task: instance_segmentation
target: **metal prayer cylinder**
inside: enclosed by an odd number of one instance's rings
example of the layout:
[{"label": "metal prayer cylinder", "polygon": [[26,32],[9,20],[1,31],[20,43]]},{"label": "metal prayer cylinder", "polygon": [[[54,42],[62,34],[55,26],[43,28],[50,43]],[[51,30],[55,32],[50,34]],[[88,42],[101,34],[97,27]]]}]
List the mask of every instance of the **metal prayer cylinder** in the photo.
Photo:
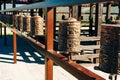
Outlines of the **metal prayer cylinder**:
[{"label": "metal prayer cylinder", "polygon": [[20,15],[16,14],[14,15],[13,16],[13,21],[14,27],[18,28],[18,16]]},{"label": "metal prayer cylinder", "polygon": [[18,18],[18,30],[23,31],[23,18],[24,16],[23,15],[19,15]]},{"label": "metal prayer cylinder", "polygon": [[44,34],[43,28],[44,24],[43,26],[44,22],[44,21],[42,17],[37,15],[33,17],[32,17],[31,21],[32,25],[31,24],[32,31],[32,35],[34,35],[39,36]]},{"label": "metal prayer cylinder", "polygon": [[28,15],[24,17],[23,20],[23,27],[24,31],[29,32],[31,31],[31,16]]},{"label": "metal prayer cylinder", "polygon": [[60,51],[75,52],[79,52],[80,50],[80,26],[81,26],[80,22],[73,18],[68,18],[68,19],[61,22],[60,21],[59,34],[59,39],[58,48]]},{"label": "metal prayer cylinder", "polygon": [[101,47],[100,53],[99,60],[100,58],[99,62],[99,66],[100,70],[101,70],[108,73],[119,74],[120,72],[120,27],[116,25],[104,25],[102,26],[101,35],[101,41],[100,39]]}]

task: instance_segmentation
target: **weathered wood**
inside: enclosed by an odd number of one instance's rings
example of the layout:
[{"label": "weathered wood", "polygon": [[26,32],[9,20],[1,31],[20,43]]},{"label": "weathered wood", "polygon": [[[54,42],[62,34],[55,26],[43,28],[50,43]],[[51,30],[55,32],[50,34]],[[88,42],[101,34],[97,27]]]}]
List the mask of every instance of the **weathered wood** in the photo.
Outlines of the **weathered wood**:
[{"label": "weathered wood", "polygon": [[80,50],[89,50],[100,49],[100,45],[85,45],[84,47],[82,44]]},{"label": "weathered wood", "polygon": [[102,18],[103,8],[103,4],[102,3],[98,3],[97,5],[96,3],[96,11],[95,24],[95,36],[100,36],[101,34],[101,30]]},{"label": "weathered wood", "polygon": [[91,36],[93,37],[91,37],[81,36],[81,41],[100,41],[100,37]]},{"label": "weathered wood", "polygon": [[[2,1],[0,0],[0,10],[2,10]],[[1,11],[0,13],[1,15]]]},{"label": "weathered wood", "polygon": [[2,24],[0,24],[0,37],[2,40]]},{"label": "weathered wood", "polygon": [[78,55],[72,56],[72,60],[88,60],[92,61],[94,57],[95,58],[98,58],[99,56],[99,54],[96,54],[92,53],[94,54],[90,54]]},{"label": "weathered wood", "polygon": [[7,41],[6,30],[6,26],[4,26],[4,45],[6,46],[7,45]]},{"label": "weathered wood", "polygon": [[78,20],[81,21],[82,20],[81,17],[82,19],[81,13],[82,15],[82,5],[79,5],[78,8]]},{"label": "weathered wood", "polygon": [[93,29],[92,31],[93,25],[93,17],[94,13],[93,15],[94,11],[94,5],[92,4],[90,4],[90,10],[89,23],[89,36],[92,36],[93,34]]},{"label": "weathered wood", "polygon": [[78,20],[79,16],[78,18],[78,6],[73,6],[72,9],[73,9],[72,12],[72,17]]},{"label": "weathered wood", "polygon": [[106,22],[107,24],[110,20],[111,14],[111,3],[107,3],[107,4],[106,8],[107,6],[106,13]]},{"label": "weathered wood", "polygon": [[[84,42],[89,41],[98,41],[99,42],[100,41],[100,37],[94,37],[96,36],[91,37],[81,36],[81,37],[80,41]],[[58,40],[56,39],[53,40],[56,42],[58,42]]]},{"label": "weathered wood", "polygon": [[[3,1],[4,5],[3,3],[3,8],[5,11],[6,7],[6,1],[5,0]],[[3,13],[6,14],[6,12]]]},{"label": "weathered wood", "polygon": [[[46,33],[45,31],[46,37],[46,50],[53,50],[53,46],[54,48],[53,43],[53,39],[54,35],[53,37],[54,31],[54,8],[47,8],[46,22],[46,31],[45,29]],[[45,56],[45,62],[46,70],[45,68],[46,71],[45,76],[45,80],[53,80],[53,61],[52,60],[47,57],[49,56]]]}]

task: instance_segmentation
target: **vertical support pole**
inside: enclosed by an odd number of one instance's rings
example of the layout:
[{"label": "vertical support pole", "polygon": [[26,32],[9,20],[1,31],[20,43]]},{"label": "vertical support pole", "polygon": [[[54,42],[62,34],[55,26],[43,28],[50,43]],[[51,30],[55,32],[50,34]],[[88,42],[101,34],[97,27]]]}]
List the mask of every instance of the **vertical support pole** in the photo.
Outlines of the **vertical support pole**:
[{"label": "vertical support pole", "polygon": [[2,24],[0,24],[0,37],[2,40]]},{"label": "vertical support pole", "polygon": [[[4,11],[6,8],[6,1],[4,0]],[[6,12],[3,13],[6,14]]]},{"label": "vertical support pole", "polygon": [[109,22],[111,13],[110,14],[111,10],[111,3],[107,3],[106,10],[107,8],[106,13],[106,23],[108,23]]},{"label": "vertical support pole", "polygon": [[102,20],[103,8],[103,4],[102,3],[98,3],[97,5],[96,3],[96,11],[95,24],[95,36],[100,36],[101,34],[101,28]]},{"label": "vertical support pole", "polygon": [[[2,40],[2,24],[0,24],[0,37]],[[0,0],[0,10],[2,10],[2,1]],[[2,20],[1,17],[0,20]],[[1,16],[1,11],[0,14]]]},{"label": "vertical support pole", "polygon": [[43,14],[42,7],[41,10],[40,8],[38,12],[41,17],[43,16]]},{"label": "vertical support pole", "polygon": [[[6,38],[7,40],[6,35],[6,26],[4,26],[4,46],[8,45],[7,44],[7,43],[6,40],[7,42]],[[4,0],[4,11],[6,8],[6,1]],[[7,19],[6,21],[4,16],[4,21],[6,24]],[[6,15],[6,12],[4,12],[4,15]]]},{"label": "vertical support pole", "polygon": [[34,10],[32,8],[30,11],[30,15],[33,16],[34,16]]},{"label": "vertical support pole", "polygon": [[[0,24],[0,37],[2,40],[2,24]],[[0,10],[2,10],[2,1],[0,0]],[[2,16],[0,11],[0,19],[2,22],[1,16]]]},{"label": "vertical support pole", "polygon": [[81,21],[81,17],[82,15],[81,16],[82,9],[82,5],[79,5],[78,8],[78,20]]},{"label": "vertical support pole", "polygon": [[[53,50],[53,40],[54,34],[53,36],[54,32],[54,8],[47,8],[46,21],[46,50]],[[45,80],[53,80],[53,61],[46,56],[45,57]]]},{"label": "vertical support pole", "polygon": [[[2,10],[2,1],[0,0],[0,10]],[[0,13],[1,15],[1,11]]]},{"label": "vertical support pole", "polygon": [[92,31],[93,23],[93,18],[94,6],[93,4],[90,4],[90,10],[89,23],[89,36],[92,36],[93,34],[93,29]]},{"label": "vertical support pole", "polygon": [[120,20],[120,1],[118,7],[119,11],[118,16],[118,20]]},{"label": "vertical support pole", "polygon": [[[13,32],[13,47],[14,59],[14,64],[18,63],[17,62],[17,42],[16,33]],[[15,29],[15,28],[14,27],[14,29]]]},{"label": "vertical support pole", "polygon": [[6,30],[6,26],[4,26],[4,46],[7,46],[7,39]]},{"label": "vertical support pole", "polygon": [[[13,49],[14,57],[13,55],[14,60],[14,64],[18,63],[17,62],[17,40],[16,33],[13,32]],[[15,0],[13,0],[13,8],[17,7],[16,6]],[[15,23],[13,21],[13,29],[16,29]],[[17,14],[15,13],[14,11],[13,15]]]},{"label": "vertical support pole", "polygon": [[[57,26],[56,25],[56,8],[54,8],[54,24],[53,22],[54,26],[53,36],[55,36],[53,38],[55,39],[57,35],[56,34],[56,30]],[[55,45],[56,45],[54,41],[52,42],[54,42],[53,46],[54,44],[54,48],[55,50]]]},{"label": "vertical support pole", "polygon": [[72,9],[73,9],[72,12],[72,17],[77,19],[78,21],[78,6],[73,6]]}]

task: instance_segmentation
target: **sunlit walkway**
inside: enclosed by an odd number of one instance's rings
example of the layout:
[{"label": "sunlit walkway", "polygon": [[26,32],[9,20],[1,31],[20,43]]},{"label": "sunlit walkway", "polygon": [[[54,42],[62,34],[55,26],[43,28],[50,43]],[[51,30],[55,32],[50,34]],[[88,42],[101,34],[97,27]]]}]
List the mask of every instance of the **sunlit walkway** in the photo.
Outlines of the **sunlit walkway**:
[{"label": "sunlit walkway", "polygon": [[[0,39],[0,80],[45,80],[44,75],[45,77],[45,71],[44,67],[45,69],[44,60],[44,56],[43,56],[35,51],[32,47],[28,45],[25,41],[18,37],[17,40],[18,41],[17,44],[17,64],[13,64],[13,58],[12,41],[12,36],[7,36],[7,46],[4,46],[4,38]],[[57,65],[55,65],[54,68],[54,80],[78,80],[72,76],[72,75],[68,73],[60,67]]]}]

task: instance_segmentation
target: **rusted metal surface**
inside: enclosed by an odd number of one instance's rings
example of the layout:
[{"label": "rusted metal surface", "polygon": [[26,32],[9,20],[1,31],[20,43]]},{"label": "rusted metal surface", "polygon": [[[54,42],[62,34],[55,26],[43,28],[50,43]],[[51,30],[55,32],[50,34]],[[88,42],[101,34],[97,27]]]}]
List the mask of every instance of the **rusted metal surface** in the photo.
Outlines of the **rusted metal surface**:
[{"label": "rusted metal surface", "polygon": [[14,15],[13,16],[13,24],[14,24],[17,29],[18,27],[18,16],[20,15],[16,14]]},{"label": "rusted metal surface", "polygon": [[23,18],[23,27],[24,31],[30,32],[31,30],[31,16],[27,15]]},{"label": "rusted metal surface", "polygon": [[17,19],[18,21],[17,25],[18,23],[17,27],[18,25],[18,28],[21,32],[22,30],[23,32],[23,17],[25,17],[21,14],[20,14]]},{"label": "rusted metal surface", "polygon": [[101,40],[101,46],[100,57],[100,61],[99,68],[104,71],[110,73],[116,74],[120,74],[119,71],[120,73],[120,60],[119,62],[120,56],[119,58],[120,47],[119,42],[120,44],[120,34],[119,36],[120,32],[120,27],[116,25],[102,25],[102,29]]},{"label": "rusted metal surface", "polygon": [[31,18],[31,26],[32,30],[31,28],[32,32],[32,35],[39,36],[44,34],[43,30],[44,22],[42,17],[38,15],[34,16]]},{"label": "rusted metal surface", "polygon": [[79,52],[80,50],[80,29],[81,25],[79,21],[78,21],[74,18],[67,18],[69,19],[60,22],[59,33],[59,40],[58,47],[60,51],[75,52]]},{"label": "rusted metal surface", "polygon": [[28,36],[23,33],[20,32],[15,29],[11,30],[19,36],[26,40],[29,44],[30,43],[31,46],[33,47],[39,52],[45,56],[46,56],[51,59],[56,63],[69,72],[78,79],[81,80],[105,80],[105,79],[94,73],[85,68],[80,65],[77,64],[72,61],[68,61],[68,59],[60,54],[57,54],[55,51],[51,50],[49,51],[48,49],[46,52],[45,47],[45,45],[44,45],[39,42],[35,42],[37,41],[32,38]]},{"label": "rusted metal surface", "polygon": [[[54,45],[53,42],[54,38],[53,40],[54,36],[53,37],[54,32],[54,8],[47,8],[47,12],[46,23],[46,28],[45,32],[46,36],[46,47],[45,45],[46,50],[53,50]],[[45,61],[46,71],[45,76],[46,74],[45,79],[46,80],[53,80],[53,61],[49,58],[47,57],[49,56],[45,56]]]}]

